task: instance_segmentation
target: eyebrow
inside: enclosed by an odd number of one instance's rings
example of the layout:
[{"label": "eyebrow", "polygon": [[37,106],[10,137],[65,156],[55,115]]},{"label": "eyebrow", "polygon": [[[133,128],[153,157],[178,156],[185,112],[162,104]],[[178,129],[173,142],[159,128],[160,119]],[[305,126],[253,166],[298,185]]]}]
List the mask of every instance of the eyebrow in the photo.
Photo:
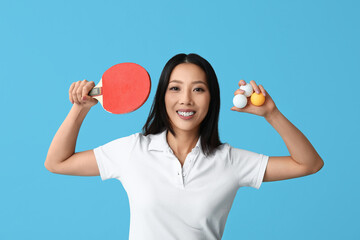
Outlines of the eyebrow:
[{"label": "eyebrow", "polygon": [[[192,84],[196,84],[201,83],[207,86],[207,83],[203,81],[193,81]],[[177,83],[184,83],[182,81],[178,80],[172,80],[168,83],[176,82]]]}]

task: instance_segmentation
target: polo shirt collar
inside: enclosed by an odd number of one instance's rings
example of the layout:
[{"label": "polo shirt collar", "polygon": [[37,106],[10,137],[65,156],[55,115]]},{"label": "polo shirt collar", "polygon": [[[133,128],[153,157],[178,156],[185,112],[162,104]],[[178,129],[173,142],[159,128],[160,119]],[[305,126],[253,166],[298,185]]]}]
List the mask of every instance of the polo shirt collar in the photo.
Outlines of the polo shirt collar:
[{"label": "polo shirt collar", "polygon": [[[164,130],[163,132],[156,134],[152,134],[150,140],[150,142],[148,146],[148,150],[151,151],[153,150],[158,151],[172,151],[168,143],[166,138],[167,130]],[[201,153],[202,152],[201,143],[201,135],[198,140],[194,149],[198,149]]]}]

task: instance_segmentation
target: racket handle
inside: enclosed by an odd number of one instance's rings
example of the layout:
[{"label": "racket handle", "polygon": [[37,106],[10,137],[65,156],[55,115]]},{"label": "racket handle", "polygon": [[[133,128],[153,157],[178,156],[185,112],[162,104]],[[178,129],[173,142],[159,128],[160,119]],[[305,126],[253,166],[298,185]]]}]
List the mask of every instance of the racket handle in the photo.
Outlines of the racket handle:
[{"label": "racket handle", "polygon": [[91,96],[97,96],[102,95],[102,87],[94,87],[89,93],[88,95]]}]

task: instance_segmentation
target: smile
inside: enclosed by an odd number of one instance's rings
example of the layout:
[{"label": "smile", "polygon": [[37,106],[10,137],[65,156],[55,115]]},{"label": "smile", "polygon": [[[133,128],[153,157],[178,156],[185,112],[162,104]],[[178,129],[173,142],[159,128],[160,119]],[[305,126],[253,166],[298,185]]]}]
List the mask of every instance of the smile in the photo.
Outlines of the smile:
[{"label": "smile", "polygon": [[187,117],[187,116],[191,116],[195,114],[195,112],[185,112],[177,111],[177,112],[179,115]]},{"label": "smile", "polygon": [[192,117],[193,119],[193,117],[196,112],[194,111],[185,112],[181,111],[176,111],[179,117],[184,120],[190,120]]}]

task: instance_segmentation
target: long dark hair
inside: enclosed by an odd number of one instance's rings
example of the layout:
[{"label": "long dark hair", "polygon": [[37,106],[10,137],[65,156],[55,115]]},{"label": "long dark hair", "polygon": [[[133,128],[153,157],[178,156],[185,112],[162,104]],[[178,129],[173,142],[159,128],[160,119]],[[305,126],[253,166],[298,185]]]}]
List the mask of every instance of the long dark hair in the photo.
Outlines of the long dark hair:
[{"label": "long dark hair", "polygon": [[200,126],[201,146],[205,155],[210,155],[215,149],[217,147],[222,144],[220,141],[218,131],[218,123],[220,107],[220,92],[217,77],[214,70],[208,61],[196,54],[192,53],[187,55],[182,53],[171,58],[166,64],[161,74],[156,93],[148,118],[142,130],[144,135],[153,134],[157,134],[165,130],[169,130],[175,137],[175,133],[171,126],[166,110],[164,98],[168,86],[171,73],[176,66],[182,63],[190,63],[195,64],[201,68],[205,72],[210,93],[210,102],[208,112]]}]

